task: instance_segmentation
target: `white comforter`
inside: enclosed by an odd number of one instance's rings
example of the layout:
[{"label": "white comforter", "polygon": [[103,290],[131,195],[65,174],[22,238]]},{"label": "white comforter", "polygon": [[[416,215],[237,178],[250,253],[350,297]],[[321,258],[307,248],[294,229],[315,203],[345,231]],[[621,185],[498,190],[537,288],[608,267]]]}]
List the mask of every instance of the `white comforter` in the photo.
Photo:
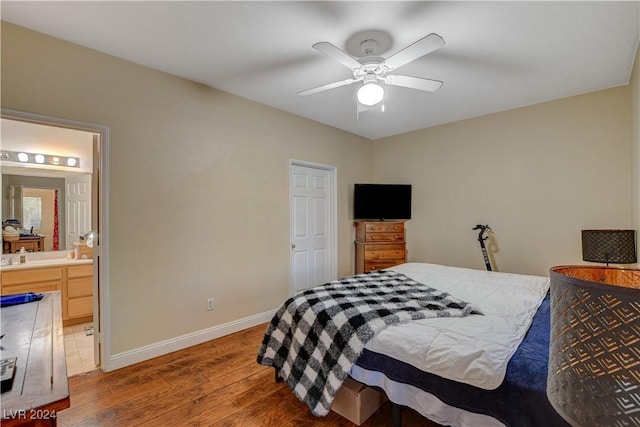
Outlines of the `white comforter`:
[{"label": "white comforter", "polygon": [[368,350],[387,355],[444,378],[468,384],[488,390],[497,388],[503,382],[508,362],[525,336],[533,318],[549,287],[549,278],[532,276],[476,270],[421,263],[407,263],[389,269],[402,273],[419,282],[447,292],[458,298],[474,304],[484,312],[483,316],[474,315],[463,318],[441,318],[420,320],[401,325],[388,327],[372,339],[366,346]]}]

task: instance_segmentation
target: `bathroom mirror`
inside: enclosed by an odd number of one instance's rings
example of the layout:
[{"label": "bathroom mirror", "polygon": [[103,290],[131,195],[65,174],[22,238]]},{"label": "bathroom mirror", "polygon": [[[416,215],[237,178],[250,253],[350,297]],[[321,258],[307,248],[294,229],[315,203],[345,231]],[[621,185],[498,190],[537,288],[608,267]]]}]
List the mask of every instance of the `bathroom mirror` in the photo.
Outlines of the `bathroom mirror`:
[{"label": "bathroom mirror", "polygon": [[[3,222],[9,219],[19,220],[26,234],[40,234],[44,236],[41,247],[25,240],[25,246],[32,250],[66,250],[83,235],[92,229],[91,219],[92,203],[91,190],[93,150],[95,134],[88,132],[2,118],[1,126],[2,152],[11,152],[42,153],[48,156],[73,156],[79,158],[79,166],[75,168],[53,165],[27,163],[23,164],[2,158],[0,162],[2,179],[1,198],[1,218]],[[8,253],[11,247],[3,242],[3,253]],[[12,245],[19,248],[20,242]],[[31,239],[39,239],[35,235]]]},{"label": "bathroom mirror", "polygon": [[[83,234],[91,229],[91,202],[90,193],[84,196],[84,201],[78,201],[77,194],[68,195],[67,188],[77,188],[78,182],[87,183],[85,187],[90,188],[91,174],[85,174],[62,176],[55,174],[49,176],[33,175],[26,171],[13,170],[13,168],[2,168],[2,221],[10,219],[18,219],[26,233],[43,235],[43,251],[66,250]],[[9,252],[3,246],[3,253]]]}]

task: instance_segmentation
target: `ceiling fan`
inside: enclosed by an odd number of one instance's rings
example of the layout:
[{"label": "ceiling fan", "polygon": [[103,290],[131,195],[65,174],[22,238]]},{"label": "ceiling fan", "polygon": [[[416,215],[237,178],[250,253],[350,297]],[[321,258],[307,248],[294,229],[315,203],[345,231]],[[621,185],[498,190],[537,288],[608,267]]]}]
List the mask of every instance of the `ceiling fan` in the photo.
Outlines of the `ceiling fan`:
[{"label": "ceiling fan", "polygon": [[363,40],[360,45],[363,56],[357,59],[329,42],[318,42],[311,47],[332,58],[352,70],[353,78],[338,81],[298,92],[298,96],[305,96],[359,82],[364,82],[357,93],[358,102],[366,106],[372,106],[381,102],[384,96],[384,89],[378,82],[383,82],[388,85],[397,86],[431,92],[435,91],[443,85],[442,81],[397,74],[387,74],[431,52],[444,46],[444,39],[433,32],[408,46],[386,59],[375,55],[379,43],[374,39]]}]

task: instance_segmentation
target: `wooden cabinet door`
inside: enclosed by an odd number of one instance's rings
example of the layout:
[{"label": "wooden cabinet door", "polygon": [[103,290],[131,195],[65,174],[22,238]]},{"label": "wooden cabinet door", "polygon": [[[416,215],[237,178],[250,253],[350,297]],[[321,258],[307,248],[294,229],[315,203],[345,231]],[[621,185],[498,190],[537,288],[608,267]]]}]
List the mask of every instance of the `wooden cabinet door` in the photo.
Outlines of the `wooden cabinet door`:
[{"label": "wooden cabinet door", "polygon": [[67,274],[65,298],[66,301],[65,320],[68,320],[85,317],[92,316],[93,312],[93,264],[82,264],[80,265],[67,266]]}]

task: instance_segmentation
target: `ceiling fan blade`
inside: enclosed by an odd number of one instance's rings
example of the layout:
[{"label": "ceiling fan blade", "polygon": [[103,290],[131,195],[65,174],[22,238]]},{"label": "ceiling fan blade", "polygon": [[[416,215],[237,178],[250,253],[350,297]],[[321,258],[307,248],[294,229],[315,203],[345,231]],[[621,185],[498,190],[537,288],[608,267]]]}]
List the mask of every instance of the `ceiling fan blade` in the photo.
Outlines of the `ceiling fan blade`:
[{"label": "ceiling fan blade", "polygon": [[442,81],[435,80],[415,77],[403,75],[389,75],[384,78],[385,83],[391,85],[404,87],[426,91],[433,92],[439,89],[443,85]]},{"label": "ceiling fan blade", "polygon": [[354,58],[334,45],[328,42],[319,42],[312,45],[313,48],[326,55],[334,59],[349,68],[353,70],[361,67],[363,65]]},{"label": "ceiling fan blade", "polygon": [[348,85],[359,80],[351,78],[344,80],[327,84],[317,87],[297,92],[297,95],[301,96],[305,96],[335,88]]},{"label": "ceiling fan blade", "polygon": [[445,45],[444,39],[440,36],[434,33],[432,33],[417,41],[396,53],[384,61],[381,64],[390,71],[398,68],[433,51],[442,47]]}]

